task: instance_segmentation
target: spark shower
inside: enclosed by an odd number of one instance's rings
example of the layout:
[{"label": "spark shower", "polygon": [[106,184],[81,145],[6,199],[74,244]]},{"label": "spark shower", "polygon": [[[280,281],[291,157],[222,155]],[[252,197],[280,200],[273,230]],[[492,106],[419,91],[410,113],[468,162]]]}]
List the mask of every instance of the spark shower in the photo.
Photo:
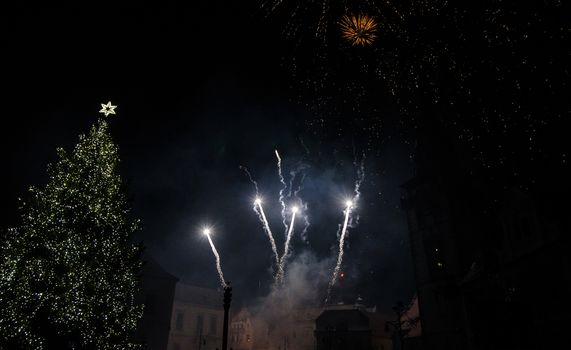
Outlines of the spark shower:
[{"label": "spark shower", "polygon": [[[306,231],[309,224],[307,209],[307,205],[298,195],[303,187],[303,179],[294,192],[290,187],[290,198],[293,192],[293,200],[287,206],[285,192],[288,187],[282,172],[282,159],[279,152],[275,149],[278,176],[281,186],[279,193],[278,200],[281,207],[281,216],[285,231],[285,241],[282,255],[279,254],[275,238],[263,208],[264,200],[259,193],[258,185],[247,168],[241,167],[245,172],[255,188],[256,194],[253,204],[253,209],[260,221],[262,228],[268,239],[274,262],[274,288],[280,288],[284,286],[288,258],[291,254],[291,243],[295,230],[296,216],[302,216]],[[342,267],[347,229],[356,225],[352,218],[361,195],[360,188],[365,176],[363,156],[360,163],[354,162],[357,172],[357,178],[355,182],[352,197],[345,200],[344,216],[343,223],[338,225],[337,235],[338,239],[338,247],[336,263],[332,270],[331,278],[328,285],[325,303],[329,303],[330,293],[337,280]],[[226,287],[227,283],[224,277],[219,254],[212,240],[210,228],[204,228],[202,232],[207,238],[215,258],[216,267],[222,287]],[[289,186],[293,186],[293,179]],[[288,216],[290,216],[288,225]]]}]

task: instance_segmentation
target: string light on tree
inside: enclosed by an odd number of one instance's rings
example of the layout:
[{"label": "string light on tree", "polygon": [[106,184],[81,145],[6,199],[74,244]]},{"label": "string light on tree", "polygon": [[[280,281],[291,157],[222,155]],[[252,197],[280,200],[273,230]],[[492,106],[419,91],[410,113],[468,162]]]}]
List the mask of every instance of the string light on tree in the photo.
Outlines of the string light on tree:
[{"label": "string light on tree", "polygon": [[[81,135],[78,143],[70,153],[61,148],[57,150],[59,160],[48,168],[49,180],[44,187],[32,187],[30,199],[20,205],[21,224],[0,237],[0,349],[135,349],[139,347],[131,337],[142,314],[142,305],[135,304],[135,296],[139,292],[140,258],[141,247],[131,243],[131,237],[139,228],[138,221],[132,219],[122,180],[118,173],[118,149],[111,138],[107,121],[100,118],[87,135]],[[106,116],[116,112],[109,101],[100,112]]]}]

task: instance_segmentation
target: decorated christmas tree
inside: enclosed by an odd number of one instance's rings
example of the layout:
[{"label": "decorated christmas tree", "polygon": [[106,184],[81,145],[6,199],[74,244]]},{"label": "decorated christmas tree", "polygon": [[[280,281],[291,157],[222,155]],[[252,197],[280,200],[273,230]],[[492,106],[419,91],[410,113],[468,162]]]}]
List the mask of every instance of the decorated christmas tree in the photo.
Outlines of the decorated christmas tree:
[{"label": "decorated christmas tree", "polygon": [[[138,228],[138,222],[130,218],[129,207],[124,186],[118,172],[119,159],[117,146],[112,141],[107,120],[100,118],[87,135],[81,135],[79,142],[70,153],[58,148],[59,160],[48,167],[49,181],[43,188],[30,188],[30,200],[21,203],[21,225],[6,232],[1,236],[0,267],[0,349],[129,349],[138,348],[131,337],[142,314],[142,306],[135,304],[135,296],[139,288],[140,258],[141,247],[131,242],[130,237]],[[106,117],[115,111],[109,102],[101,111]]]}]

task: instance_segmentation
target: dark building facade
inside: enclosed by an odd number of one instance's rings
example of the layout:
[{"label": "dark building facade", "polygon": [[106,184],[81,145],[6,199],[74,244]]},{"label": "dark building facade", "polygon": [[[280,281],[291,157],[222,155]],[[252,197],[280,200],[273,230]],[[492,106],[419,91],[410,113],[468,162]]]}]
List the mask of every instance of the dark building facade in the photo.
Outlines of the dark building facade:
[{"label": "dark building facade", "polygon": [[175,289],[178,279],[164,270],[152,257],[147,255],[143,257],[144,263],[141,279],[141,293],[138,298],[138,302],[144,304],[144,309],[143,316],[139,323],[135,338],[145,345],[144,349],[151,350],[167,350]]},{"label": "dark building facade", "polygon": [[315,333],[317,350],[371,350],[371,330],[369,324],[369,320],[364,313],[356,309],[350,310],[326,310],[316,319],[316,328]]},{"label": "dark building facade", "polygon": [[390,334],[385,330],[385,326],[388,319],[385,315],[380,314],[364,307],[365,306],[357,305],[332,305],[327,307],[317,318],[315,322],[315,345],[314,349],[319,350],[393,350],[393,345]]},{"label": "dark building facade", "polygon": [[172,305],[171,330],[169,337],[169,350],[213,350],[222,348],[222,343],[224,311],[222,302],[223,298],[222,291],[219,289],[204,288],[181,283],[177,283],[174,301]]},{"label": "dark building facade", "polygon": [[403,207],[407,215],[422,330],[422,346],[424,350],[439,349],[547,349],[565,341],[564,334],[570,325],[571,265],[569,257],[569,218],[563,212],[557,195],[547,192],[525,193],[517,189],[504,188],[494,197],[489,195],[490,189],[470,176],[468,171],[462,171],[462,156],[433,130],[426,131],[417,148],[415,177],[403,185]]}]

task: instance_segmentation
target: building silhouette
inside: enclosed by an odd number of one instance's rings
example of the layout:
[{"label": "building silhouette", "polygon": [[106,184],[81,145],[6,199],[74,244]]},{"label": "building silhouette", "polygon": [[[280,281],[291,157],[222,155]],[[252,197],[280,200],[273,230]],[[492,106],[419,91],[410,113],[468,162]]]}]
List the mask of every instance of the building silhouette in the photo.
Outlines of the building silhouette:
[{"label": "building silhouette", "polygon": [[205,288],[179,283],[176,287],[174,302],[172,307],[171,330],[169,337],[169,350],[211,350],[220,349],[222,345],[222,336],[224,312],[222,304],[222,291],[214,289]]},{"label": "building silhouette", "polygon": [[571,292],[571,263],[569,257],[569,216],[562,210],[564,202],[550,186],[537,187],[536,191],[527,193],[514,186],[493,187],[490,183],[472,175],[469,163],[465,161],[465,153],[452,143],[434,126],[425,126],[419,132],[416,154],[415,176],[403,185],[403,207],[407,215],[422,331],[421,342],[423,350],[488,349],[544,349],[551,348],[564,341],[565,330],[571,325],[571,308],[567,300]]},{"label": "building silhouette", "polygon": [[315,350],[315,344],[314,332],[315,328],[315,321],[324,309],[322,307],[306,306],[298,306],[291,309],[285,314],[277,317],[263,313],[252,318],[253,338],[253,350]]},{"label": "building silhouette", "polygon": [[254,323],[254,320],[250,312],[246,308],[242,308],[237,314],[232,317],[230,325],[230,330],[229,339],[230,337],[229,346],[234,350],[253,350],[256,338]]},{"label": "building silhouette", "polygon": [[385,328],[386,322],[390,319],[385,315],[378,313],[375,309],[367,308],[362,304],[362,300],[359,297],[354,305],[346,305],[340,304],[327,306],[317,318],[315,322],[315,350],[393,350],[393,345],[391,335]]},{"label": "building silhouette", "polygon": [[141,278],[141,292],[137,298],[137,303],[142,303],[144,306],[143,316],[139,323],[135,336],[135,339],[144,344],[146,349],[151,350],[167,350],[167,345],[169,336],[172,307],[176,284],[179,279],[165,271],[150,255],[146,254],[142,257],[144,262]]}]

